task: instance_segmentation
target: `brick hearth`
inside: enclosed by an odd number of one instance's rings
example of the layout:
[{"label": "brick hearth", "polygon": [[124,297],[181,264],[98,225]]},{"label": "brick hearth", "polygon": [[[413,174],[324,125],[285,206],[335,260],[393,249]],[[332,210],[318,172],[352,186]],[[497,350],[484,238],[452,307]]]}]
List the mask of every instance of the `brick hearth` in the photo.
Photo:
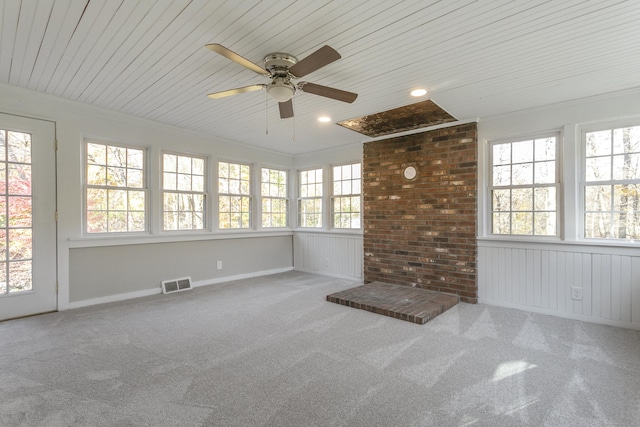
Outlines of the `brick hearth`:
[{"label": "brick hearth", "polygon": [[442,293],[418,288],[379,282],[373,282],[368,284],[331,294],[326,297],[327,301],[384,315],[422,325],[457,304],[460,298],[456,295]]}]

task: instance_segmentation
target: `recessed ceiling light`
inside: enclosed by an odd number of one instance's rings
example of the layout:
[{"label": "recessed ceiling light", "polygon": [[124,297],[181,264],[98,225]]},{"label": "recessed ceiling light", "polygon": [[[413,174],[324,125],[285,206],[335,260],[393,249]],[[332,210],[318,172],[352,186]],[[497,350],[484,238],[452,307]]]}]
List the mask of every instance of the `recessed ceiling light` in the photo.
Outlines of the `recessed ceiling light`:
[{"label": "recessed ceiling light", "polygon": [[322,116],[318,118],[318,121],[325,123],[330,122],[331,120],[331,118],[326,116]]},{"label": "recessed ceiling light", "polygon": [[427,90],[423,89],[416,89],[412,91],[411,90],[411,95],[415,97],[417,97],[424,96],[427,92]]}]

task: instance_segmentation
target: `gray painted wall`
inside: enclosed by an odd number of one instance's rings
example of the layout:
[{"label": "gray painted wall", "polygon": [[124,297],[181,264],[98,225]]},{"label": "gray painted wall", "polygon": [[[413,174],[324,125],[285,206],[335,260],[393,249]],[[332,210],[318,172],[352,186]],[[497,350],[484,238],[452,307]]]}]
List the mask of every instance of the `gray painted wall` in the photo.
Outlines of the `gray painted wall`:
[{"label": "gray painted wall", "polygon": [[[278,269],[291,268],[293,264],[292,254],[293,250],[292,236],[240,238],[198,241],[75,248],[70,250],[70,302],[79,301],[152,289],[160,289],[162,280],[191,276],[193,282],[211,280],[224,277]],[[215,269],[217,260],[222,260],[222,270]]]}]

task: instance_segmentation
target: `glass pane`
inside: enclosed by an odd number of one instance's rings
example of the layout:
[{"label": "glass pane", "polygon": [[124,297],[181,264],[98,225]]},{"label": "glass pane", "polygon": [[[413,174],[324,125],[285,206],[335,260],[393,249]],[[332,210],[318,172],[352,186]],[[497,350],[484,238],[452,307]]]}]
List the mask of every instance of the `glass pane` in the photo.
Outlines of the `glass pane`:
[{"label": "glass pane", "polygon": [[514,211],[533,211],[533,188],[521,188],[512,190],[511,208]]},{"label": "glass pane", "polygon": [[333,169],[333,177],[334,181],[340,181],[342,178],[342,167],[338,166],[335,166]]},{"label": "glass pane", "polygon": [[608,185],[601,186],[585,186],[585,211],[598,212],[609,212],[611,208],[612,186]]},{"label": "glass pane", "polygon": [[495,234],[510,234],[510,223],[511,213],[493,213],[492,232]]},{"label": "glass pane", "polygon": [[623,185],[614,185],[614,205],[613,207],[614,211],[640,211],[640,184],[636,185],[632,184],[627,184]]},{"label": "glass pane", "polygon": [[636,127],[622,128],[613,130],[613,151],[615,154],[640,152],[640,126],[634,126]]},{"label": "glass pane", "polygon": [[126,203],[127,199],[127,190],[108,190],[108,210],[127,210],[127,205]]},{"label": "glass pane", "polygon": [[107,211],[87,211],[87,232],[92,233],[102,233],[108,231],[107,226],[108,226],[107,215]]},{"label": "glass pane", "polygon": [[352,190],[353,194],[360,194],[361,192],[361,180],[359,179],[352,181]]},{"label": "glass pane", "polygon": [[633,180],[640,179],[640,154],[624,154],[624,155],[613,156],[613,179],[618,180]]},{"label": "glass pane", "polygon": [[127,149],[125,148],[113,146],[107,146],[107,166],[120,167],[124,168],[127,164]]},{"label": "glass pane", "polygon": [[586,182],[599,181],[606,181],[611,179],[611,157],[597,157],[593,158],[586,158]]},{"label": "glass pane", "polygon": [[529,212],[513,212],[512,234],[519,235],[533,235],[533,213]]},{"label": "glass pane", "polygon": [[7,287],[6,266],[6,262],[0,262],[0,294],[5,294],[7,291]]},{"label": "glass pane", "polygon": [[8,256],[6,244],[7,230],[5,229],[0,229],[0,261],[4,262],[8,260]]},{"label": "glass pane", "polygon": [[248,181],[241,181],[240,190],[240,194],[242,194],[246,195],[250,194],[250,182]]},{"label": "glass pane", "polygon": [[352,165],[352,178],[361,178],[361,164],[359,163],[357,163]]},{"label": "glass pane", "polygon": [[177,212],[178,210],[178,198],[176,193],[164,193],[163,202],[163,210],[166,212]]},{"label": "glass pane", "polygon": [[204,192],[204,176],[194,175],[192,178],[192,191],[203,192]]},{"label": "glass pane", "polygon": [[163,171],[166,172],[176,172],[177,170],[177,156],[172,154],[164,154],[163,157]]},{"label": "glass pane", "polygon": [[[32,227],[32,197],[8,197],[9,205],[8,204],[9,223],[9,227]],[[2,214],[4,214],[3,210]]]},{"label": "glass pane", "polygon": [[131,211],[138,211],[145,212],[145,191],[139,191],[131,190],[127,192],[128,194],[128,209]]},{"label": "glass pane", "polygon": [[544,162],[535,162],[535,183],[540,184],[554,183],[556,179],[555,178],[555,161],[548,161]]},{"label": "glass pane", "polygon": [[129,212],[128,217],[128,231],[135,232],[141,232],[145,231],[145,216],[144,212]]},{"label": "glass pane", "polygon": [[613,232],[615,238],[626,239],[632,239],[636,240],[640,239],[640,211],[629,211],[627,212],[614,214],[614,224],[615,224]]},{"label": "glass pane", "polygon": [[218,167],[218,171],[220,179],[221,178],[228,178],[229,176],[229,164],[224,162],[219,162]]},{"label": "glass pane", "polygon": [[505,166],[497,166],[493,167],[493,186],[505,186],[511,184],[511,168],[510,164]]},{"label": "glass pane", "polygon": [[229,180],[229,193],[232,194],[239,194],[240,192],[240,181],[235,179],[231,179],[233,180]]},{"label": "glass pane", "polygon": [[544,188],[534,188],[534,209],[537,211],[556,211],[556,188],[552,187],[546,187]]},{"label": "glass pane", "polygon": [[165,212],[164,214],[163,225],[163,229],[166,230],[177,230],[177,215],[173,212]]},{"label": "glass pane", "polygon": [[117,187],[127,187],[127,168],[111,167],[107,167],[107,185]]},{"label": "glass pane", "polygon": [[192,162],[190,157],[180,156],[178,156],[178,172],[180,173],[187,174],[191,174],[191,168]]},{"label": "glass pane", "polygon": [[124,232],[128,231],[127,216],[127,212],[108,212],[108,232]]},{"label": "glass pane", "polygon": [[611,237],[611,215],[608,213],[585,213],[585,237],[590,238],[607,238]]},{"label": "glass pane", "polygon": [[181,191],[190,191],[192,190],[191,185],[191,176],[192,175],[179,173],[178,176],[178,190]]},{"label": "glass pane", "polygon": [[202,230],[205,226],[205,222],[204,213],[203,211],[193,212],[194,223],[193,224],[193,229],[197,229]]},{"label": "glass pane", "polygon": [[315,184],[314,196],[317,197],[322,197],[323,190],[322,186],[323,187],[321,183],[316,183],[318,184]]},{"label": "glass pane", "polygon": [[101,189],[97,189],[87,188],[87,210],[91,211],[98,210],[107,210],[107,190]]},{"label": "glass pane", "polygon": [[197,158],[193,158],[192,161],[192,173],[195,175],[200,175],[204,176],[204,167],[205,163],[204,159]]},{"label": "glass pane", "polygon": [[178,221],[179,225],[179,229],[184,230],[188,230],[192,229],[193,225],[193,214],[190,212],[180,212]]},{"label": "glass pane", "polygon": [[8,230],[9,251],[8,256],[10,260],[26,260],[32,258],[32,231],[29,227],[28,229],[12,229]]},{"label": "glass pane", "polygon": [[0,196],[0,228],[6,228],[7,226],[6,200],[6,196]]},{"label": "glass pane", "polygon": [[533,145],[533,141],[529,140],[530,141],[526,141],[516,142],[512,143],[512,164],[518,163],[531,162],[533,161],[533,156],[534,150]]},{"label": "glass pane", "polygon": [[555,160],[556,156],[556,137],[548,137],[550,138],[536,139],[535,142],[535,161],[551,160]]},{"label": "glass pane", "polygon": [[[6,184],[6,163],[0,161],[0,194],[6,194],[6,189],[7,191]],[[0,136],[2,133],[2,131],[0,131]]]},{"label": "glass pane", "polygon": [[142,170],[132,169],[128,169],[127,184],[128,187],[137,188],[142,188],[144,187],[143,180],[143,174]]},{"label": "glass pane", "polygon": [[18,195],[31,195],[31,166],[23,164],[8,164],[8,190],[9,194]]},{"label": "glass pane", "polygon": [[166,190],[176,190],[177,188],[177,175],[173,173],[169,173],[165,172],[163,175],[163,189]]},{"label": "glass pane", "polygon": [[28,291],[32,290],[32,261],[22,261],[20,262],[9,262],[9,275],[8,279],[9,287],[9,293]]},{"label": "glass pane", "polygon": [[352,194],[351,186],[351,182],[350,180],[348,181],[343,181],[342,184],[342,194]]},{"label": "glass pane", "polygon": [[218,183],[218,189],[219,193],[228,194],[229,192],[229,180],[225,178],[219,178]]},{"label": "glass pane", "polygon": [[604,131],[590,132],[586,133],[586,156],[589,157],[605,155],[611,154],[611,133],[608,129]]},{"label": "glass pane", "polygon": [[127,151],[127,166],[130,168],[142,170],[143,169],[144,155],[144,151],[142,150],[129,148]]},{"label": "glass pane", "polygon": [[10,131],[8,133],[7,150],[7,158],[9,162],[27,163],[31,163],[31,138],[30,134]]},{"label": "glass pane", "polygon": [[556,236],[556,214],[553,212],[536,212],[535,215],[535,235]]},{"label": "glass pane", "polygon": [[89,165],[87,168],[87,183],[90,185],[102,185],[102,186],[106,185],[106,179],[107,171],[106,167],[102,166]]},{"label": "glass pane", "polygon": [[88,143],[87,146],[87,163],[89,164],[106,165],[106,146],[101,144],[96,144]]},{"label": "glass pane", "polygon": [[503,144],[493,144],[493,165],[506,165],[511,163],[511,143],[507,143]]},{"label": "glass pane", "polygon": [[528,185],[533,183],[533,165],[530,163],[526,163],[524,164],[514,164],[512,167],[512,185]]}]

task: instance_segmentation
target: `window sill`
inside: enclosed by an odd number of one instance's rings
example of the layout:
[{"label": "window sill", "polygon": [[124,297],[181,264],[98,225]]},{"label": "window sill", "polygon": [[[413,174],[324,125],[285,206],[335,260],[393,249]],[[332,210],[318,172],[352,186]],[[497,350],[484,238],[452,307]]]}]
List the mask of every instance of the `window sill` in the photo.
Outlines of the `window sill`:
[{"label": "window sill", "polygon": [[210,232],[186,233],[174,234],[165,232],[161,234],[139,236],[95,236],[80,238],[69,238],[68,243],[70,249],[79,248],[118,246],[144,244],[169,243],[180,242],[234,239],[270,237],[292,236],[294,232],[290,229],[278,229],[277,231],[253,230],[243,230],[245,231],[229,230],[219,231],[214,233]]},{"label": "window sill", "polygon": [[570,241],[557,239],[541,239],[513,238],[477,237],[478,246],[483,247],[501,247],[531,249],[540,249],[549,248],[560,249],[564,248],[570,251],[576,252],[615,253],[622,254],[637,255],[640,248],[640,242],[597,241],[587,240]]},{"label": "window sill", "polygon": [[297,228],[293,230],[294,233],[317,234],[327,235],[344,236],[363,236],[363,232],[362,229],[332,229],[328,230],[326,229],[304,228]]}]

